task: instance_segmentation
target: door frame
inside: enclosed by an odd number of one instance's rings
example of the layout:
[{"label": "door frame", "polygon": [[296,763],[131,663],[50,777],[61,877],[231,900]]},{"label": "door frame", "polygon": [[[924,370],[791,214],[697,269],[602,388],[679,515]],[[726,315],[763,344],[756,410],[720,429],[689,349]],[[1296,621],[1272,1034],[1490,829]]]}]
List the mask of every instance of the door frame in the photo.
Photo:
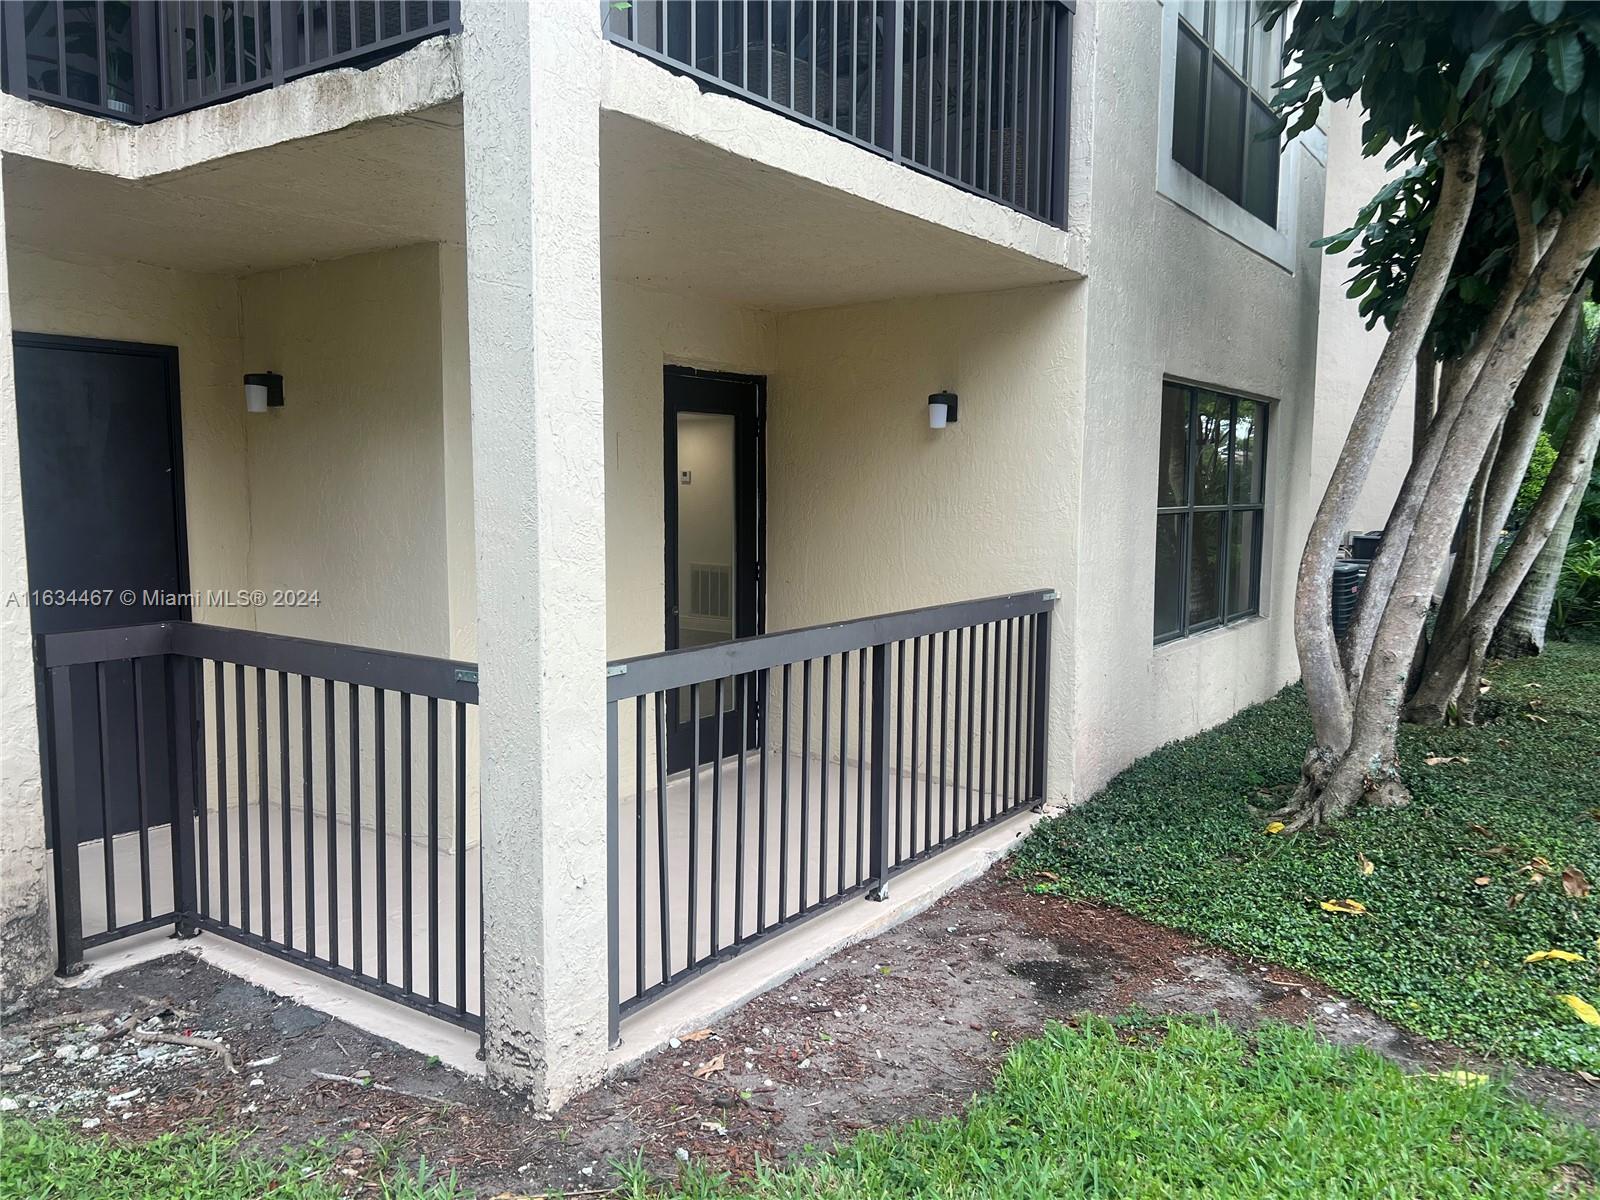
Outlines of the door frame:
[{"label": "door frame", "polygon": [[[734,605],[735,637],[758,636],[765,632],[766,484],[765,438],[767,377],[669,364],[663,368],[663,455],[664,649],[679,649],[679,632],[673,602],[679,599],[677,417],[685,411],[733,416],[735,422],[735,538],[740,562],[751,563],[751,570],[736,572]],[[702,380],[737,384],[754,388],[754,405],[749,407],[707,400],[685,402],[673,381]],[[677,734],[677,691],[667,692],[668,771],[687,770],[692,754],[685,747],[693,732]],[[743,745],[748,750],[760,746],[764,727],[762,696],[759,688],[746,716]],[[731,712],[724,723],[724,750],[741,742],[736,712]],[[715,737],[714,717],[702,717],[702,739]],[[750,626],[749,632],[739,633],[740,623]]]}]

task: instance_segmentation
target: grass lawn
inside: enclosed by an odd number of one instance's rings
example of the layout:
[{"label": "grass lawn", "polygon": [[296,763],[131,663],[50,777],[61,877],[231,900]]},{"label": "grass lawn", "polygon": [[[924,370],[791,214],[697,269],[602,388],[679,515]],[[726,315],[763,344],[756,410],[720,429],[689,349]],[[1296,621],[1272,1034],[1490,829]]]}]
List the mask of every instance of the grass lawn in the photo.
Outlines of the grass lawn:
[{"label": "grass lawn", "polygon": [[[1292,789],[1310,734],[1308,714],[1297,687],[1246,711],[1218,728],[1159,750],[1130,767],[1087,804],[1039,826],[1016,857],[1015,872],[1047,892],[1102,900],[1230,949],[1309,973],[1414,1031],[1510,1059],[1600,1072],[1600,1027],[1585,1024],[1560,996],[1576,995],[1600,1007],[1600,890],[1585,897],[1580,882],[1564,887],[1563,870],[1573,866],[1600,885],[1600,644],[1554,644],[1544,656],[1495,668],[1476,728],[1402,729],[1403,772],[1416,797],[1408,809],[1361,812],[1328,831],[1289,838],[1268,835],[1264,813],[1279,806]],[[1528,954],[1554,949],[1584,956],[1582,962],[1523,962]],[[1349,898],[1365,906],[1364,916],[1325,912],[1321,902]]]},{"label": "grass lawn", "polygon": [[[263,1200],[335,1200],[351,1194],[333,1172],[330,1158],[314,1149],[272,1160],[235,1152],[245,1133],[211,1137],[192,1131],[166,1134],[145,1143],[115,1142],[104,1136],[90,1138],[64,1125],[0,1119],[0,1197],[34,1200]],[[450,1179],[432,1180],[425,1163],[414,1168],[397,1166],[364,1183],[359,1194],[389,1200],[455,1200],[463,1195]]]},{"label": "grass lawn", "polygon": [[[992,1088],[960,1116],[862,1136],[841,1148],[733,1185],[691,1169],[664,1191],[636,1173],[621,1195],[800,1200],[853,1197],[1126,1197],[1225,1196],[1233,1200],[1310,1196],[1322,1198],[1482,1197],[1535,1200],[1585,1191],[1600,1170],[1600,1140],[1508,1098],[1496,1083],[1405,1075],[1374,1054],[1333,1048],[1303,1029],[1271,1024],[1246,1037],[1222,1025],[1196,1021],[1114,1025],[1091,1019],[1080,1028],[1055,1025],[1013,1050]],[[230,1156],[229,1146],[195,1137],[168,1138],[144,1148],[112,1148],[65,1131],[10,1122],[0,1138],[0,1194],[51,1200],[115,1200],[161,1196],[203,1200],[268,1195],[285,1200],[331,1200],[332,1186],[306,1173],[315,1163],[279,1168]],[[382,1194],[400,1200],[446,1200],[454,1194],[442,1184],[428,1190],[409,1184]]]}]

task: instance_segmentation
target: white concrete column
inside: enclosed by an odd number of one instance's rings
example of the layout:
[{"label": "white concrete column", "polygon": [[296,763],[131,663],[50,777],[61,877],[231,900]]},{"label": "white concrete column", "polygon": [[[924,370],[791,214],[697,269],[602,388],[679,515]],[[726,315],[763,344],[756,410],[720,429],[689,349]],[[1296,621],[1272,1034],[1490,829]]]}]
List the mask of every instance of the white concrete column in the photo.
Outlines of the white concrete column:
[{"label": "white concrete column", "polygon": [[26,601],[28,577],[21,498],[18,434],[4,204],[3,159],[0,155],[0,996],[9,999],[14,992],[46,976],[55,963],[49,915],[49,878],[42,806],[30,615]]},{"label": "white concrete column", "polygon": [[478,599],[486,1049],[490,1077],[553,1108],[602,1074],[608,1023],[605,772],[605,576],[598,144],[601,53],[599,6],[575,0],[525,5],[488,0],[463,3],[469,346]]}]

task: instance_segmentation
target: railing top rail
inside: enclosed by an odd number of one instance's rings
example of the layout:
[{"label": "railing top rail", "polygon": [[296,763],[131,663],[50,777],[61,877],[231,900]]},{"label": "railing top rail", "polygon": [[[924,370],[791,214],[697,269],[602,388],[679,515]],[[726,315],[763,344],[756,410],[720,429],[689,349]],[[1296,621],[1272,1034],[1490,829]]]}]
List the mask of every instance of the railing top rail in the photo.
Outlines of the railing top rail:
[{"label": "railing top rail", "polygon": [[38,638],[40,665],[50,668],[173,654],[221,661],[473,704],[478,702],[477,666],[473,663],[190,622],[175,621],[51,634]]},{"label": "railing top rail", "polygon": [[1049,611],[1059,597],[1055,590],[1036,590],[921,608],[784,631],[707,646],[687,648],[618,660],[608,664],[607,701],[612,702],[831,655],[995,621]]}]

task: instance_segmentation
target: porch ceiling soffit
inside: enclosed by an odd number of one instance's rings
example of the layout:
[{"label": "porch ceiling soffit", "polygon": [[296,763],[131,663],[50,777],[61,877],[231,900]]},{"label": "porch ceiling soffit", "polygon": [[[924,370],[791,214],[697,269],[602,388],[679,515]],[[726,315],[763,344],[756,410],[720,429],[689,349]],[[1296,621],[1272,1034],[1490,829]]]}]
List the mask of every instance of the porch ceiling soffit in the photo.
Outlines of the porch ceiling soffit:
[{"label": "porch ceiling soffit", "polygon": [[463,243],[465,238],[463,161],[459,101],[436,108],[368,122],[222,157],[177,171],[131,179],[24,157],[6,157],[7,235],[18,243],[56,256],[105,256],[206,273],[243,274],[425,241]]}]

